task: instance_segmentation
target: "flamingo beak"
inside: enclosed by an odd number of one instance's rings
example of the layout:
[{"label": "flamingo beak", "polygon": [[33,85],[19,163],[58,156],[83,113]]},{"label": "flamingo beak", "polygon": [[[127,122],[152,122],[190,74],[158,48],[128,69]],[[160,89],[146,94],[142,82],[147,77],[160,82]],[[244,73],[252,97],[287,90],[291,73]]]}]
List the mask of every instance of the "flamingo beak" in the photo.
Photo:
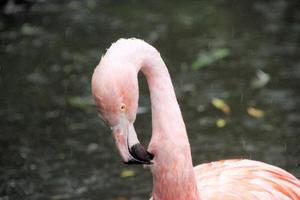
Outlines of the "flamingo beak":
[{"label": "flamingo beak", "polygon": [[146,149],[139,141],[133,125],[133,123],[130,123],[125,115],[122,115],[119,124],[113,127],[112,126],[113,135],[117,147],[122,158],[124,163],[127,164],[152,164],[151,160],[152,160],[154,156],[149,152]]}]

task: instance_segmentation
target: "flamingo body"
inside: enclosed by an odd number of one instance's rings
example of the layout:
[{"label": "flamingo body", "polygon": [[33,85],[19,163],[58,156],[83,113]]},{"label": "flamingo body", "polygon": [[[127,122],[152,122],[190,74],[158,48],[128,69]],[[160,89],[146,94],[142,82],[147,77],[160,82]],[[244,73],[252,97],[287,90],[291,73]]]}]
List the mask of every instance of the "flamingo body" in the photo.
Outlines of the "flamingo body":
[{"label": "flamingo body", "polygon": [[[300,200],[300,184],[299,180],[284,170],[261,162],[249,160],[225,160],[199,165],[193,168],[190,146],[185,126],[168,70],[159,53],[154,47],[141,40],[134,39],[121,39],[111,45],[95,70],[92,79],[92,92],[96,105],[101,117],[111,127],[113,136],[118,150],[124,162],[128,164],[144,164],[150,167],[153,177],[153,183],[152,200],[270,200]],[[152,119],[152,136],[147,150],[140,144],[135,131],[134,126],[138,104],[138,84],[137,75],[140,70],[145,75],[149,86],[151,103]]]},{"label": "flamingo body", "polygon": [[241,160],[223,160],[199,165],[194,168],[197,179],[198,188],[200,195],[200,199],[211,200],[223,200],[221,199],[236,200],[240,199],[243,200],[300,200],[300,183],[296,178],[284,170],[279,168],[262,162],[243,159]]}]

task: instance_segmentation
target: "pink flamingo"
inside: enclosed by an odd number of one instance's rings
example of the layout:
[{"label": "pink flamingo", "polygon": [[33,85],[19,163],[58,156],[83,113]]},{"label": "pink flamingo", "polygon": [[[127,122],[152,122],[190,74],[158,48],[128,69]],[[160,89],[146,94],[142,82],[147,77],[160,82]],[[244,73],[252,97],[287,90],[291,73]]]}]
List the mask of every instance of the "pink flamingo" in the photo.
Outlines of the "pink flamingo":
[{"label": "pink flamingo", "polygon": [[[116,144],[123,161],[128,164],[135,163],[149,166],[153,175],[153,183],[152,200],[159,200],[232,200],[252,200],[256,199],[265,200],[300,200],[300,182],[291,174],[280,168],[261,162],[243,159],[229,160],[223,160],[199,165],[193,168],[190,147],[185,126],[175,94],[168,70],[159,53],[154,47],[139,39],[120,39],[109,48],[94,71],[92,79],[92,93],[101,117],[111,127]],[[138,82],[137,75],[140,69],[145,75],[149,86],[152,112],[152,137],[147,151],[139,142],[133,124],[135,120],[138,106]]]}]

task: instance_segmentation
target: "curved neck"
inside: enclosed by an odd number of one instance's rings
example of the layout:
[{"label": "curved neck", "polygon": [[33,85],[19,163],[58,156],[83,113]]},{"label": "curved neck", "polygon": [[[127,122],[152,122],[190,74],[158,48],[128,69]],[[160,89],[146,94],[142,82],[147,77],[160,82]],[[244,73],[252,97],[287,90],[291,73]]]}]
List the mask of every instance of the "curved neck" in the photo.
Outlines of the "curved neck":
[{"label": "curved neck", "polygon": [[146,77],[149,87],[151,101],[152,119],[152,135],[149,147],[149,151],[154,154],[153,165],[150,167],[153,175],[153,200],[169,200],[173,199],[181,200],[185,199],[194,200],[198,200],[199,196],[192,163],[190,148],[185,126],[176,97],[169,73],[166,66],[157,50],[153,47],[141,40],[133,39],[118,41],[120,45],[124,45],[122,49],[126,49],[126,53],[119,54],[125,62],[131,62],[136,69],[137,73],[140,69]]}]

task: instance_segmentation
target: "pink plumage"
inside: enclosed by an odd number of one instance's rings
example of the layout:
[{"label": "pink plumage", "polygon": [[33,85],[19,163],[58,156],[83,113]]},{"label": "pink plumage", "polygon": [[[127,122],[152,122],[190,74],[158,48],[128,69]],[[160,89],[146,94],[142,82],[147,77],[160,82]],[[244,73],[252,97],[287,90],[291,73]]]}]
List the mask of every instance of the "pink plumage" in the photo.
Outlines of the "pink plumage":
[{"label": "pink plumage", "polygon": [[[185,126],[177,100],[168,70],[159,53],[154,47],[141,40],[134,39],[120,39],[110,47],[96,68],[92,78],[92,92],[98,110],[103,119],[111,127],[117,148],[124,162],[128,164],[144,164],[150,167],[153,177],[153,183],[152,200],[158,200],[242,200],[278,200],[300,200],[300,181],[284,170],[261,162],[249,160],[224,160],[200,165],[193,167],[190,148]],[[140,144],[134,128],[134,123],[138,106],[138,84],[137,75],[140,70],[145,75],[149,86],[151,102],[152,118],[152,136],[147,150]]]},{"label": "pink plumage", "polygon": [[248,200],[263,199],[267,200],[270,199],[275,200],[294,199],[292,200],[300,199],[300,182],[294,177],[283,169],[261,162],[250,160],[223,160],[221,161],[198,165],[194,168],[197,179],[197,182],[200,195],[203,199],[244,199]]}]

